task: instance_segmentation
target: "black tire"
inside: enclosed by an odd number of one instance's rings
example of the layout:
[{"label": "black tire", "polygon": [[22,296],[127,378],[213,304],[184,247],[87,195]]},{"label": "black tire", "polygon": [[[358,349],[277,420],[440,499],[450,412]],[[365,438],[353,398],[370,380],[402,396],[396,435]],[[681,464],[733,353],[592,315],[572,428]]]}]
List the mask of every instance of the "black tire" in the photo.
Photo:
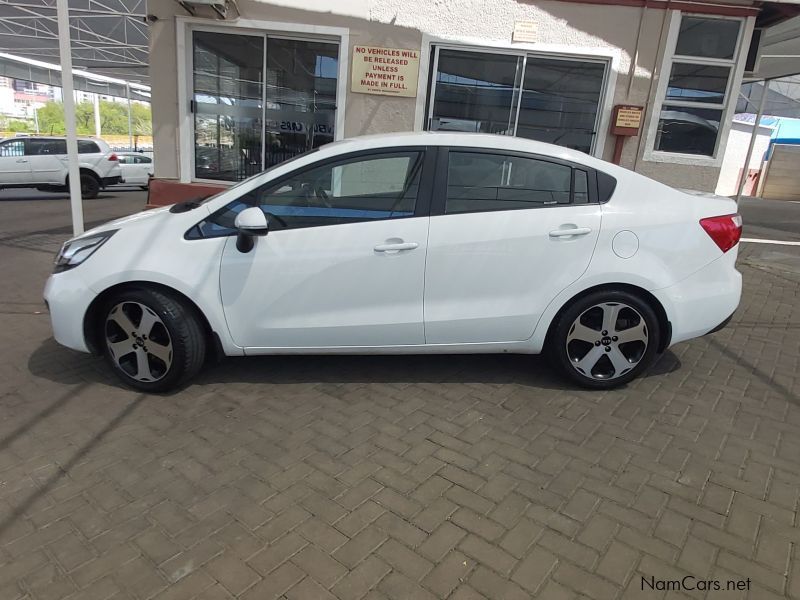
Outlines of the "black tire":
[{"label": "black tire", "polygon": [[[100,329],[104,355],[111,368],[125,384],[135,389],[151,393],[167,392],[179,386],[197,374],[204,363],[206,352],[206,336],[196,309],[177,296],[148,288],[131,288],[114,295],[106,304],[100,314],[101,320],[97,325]],[[145,381],[136,378],[126,371],[114,357],[109,346],[111,337],[117,333],[115,324],[109,325],[108,320],[111,312],[120,305],[135,307],[139,304],[149,308],[161,321],[171,341],[171,364],[155,380]],[[137,326],[141,324],[141,319],[136,323],[135,316],[130,321]],[[134,336],[130,335],[131,342],[135,342]]]},{"label": "black tire", "polygon": [[[661,332],[658,318],[652,307],[639,296],[627,291],[619,290],[601,290],[578,299],[562,311],[549,336],[545,350],[551,363],[562,376],[579,386],[591,389],[611,389],[628,383],[653,364],[658,355],[658,350]],[[568,337],[572,332],[573,325],[579,317],[583,320],[595,318],[597,306],[602,304],[617,305],[624,305],[633,310],[623,309],[621,315],[630,317],[627,323],[637,323],[643,319],[647,338],[643,350],[641,346],[642,342],[637,342],[638,346],[609,343],[606,347],[607,339],[599,330],[594,345],[604,349],[609,348],[622,348],[632,356],[626,358],[638,360],[630,370],[621,369],[621,375],[616,376],[617,371],[606,356],[604,363],[596,363],[601,367],[597,373],[591,372],[587,374],[580,372],[575,358],[581,358],[581,340],[571,342],[568,350]],[[587,344],[583,347],[587,349],[585,357],[593,344]],[[615,373],[612,375],[604,374],[604,371]]]},{"label": "black tire", "polygon": [[96,199],[101,189],[101,183],[95,175],[88,173],[81,173],[80,177],[81,191],[82,198],[87,199]]}]

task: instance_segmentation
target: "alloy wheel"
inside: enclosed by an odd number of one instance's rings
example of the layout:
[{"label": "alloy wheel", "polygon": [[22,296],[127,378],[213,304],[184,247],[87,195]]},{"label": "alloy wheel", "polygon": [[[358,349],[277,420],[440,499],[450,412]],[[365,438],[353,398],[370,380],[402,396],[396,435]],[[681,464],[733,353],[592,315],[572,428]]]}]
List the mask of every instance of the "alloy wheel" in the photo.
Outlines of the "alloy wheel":
[{"label": "alloy wheel", "polygon": [[143,382],[153,382],[162,379],[169,371],[173,358],[173,350],[171,337],[163,321],[154,311],[142,303],[131,301],[126,301],[117,304],[110,309],[105,324],[105,340],[111,357],[121,371],[133,379]]},{"label": "alloy wheel", "polygon": [[580,314],[571,325],[566,338],[566,350],[569,361],[573,368],[584,377],[596,380],[611,380],[621,377],[636,367],[645,355],[649,340],[649,332],[644,318],[636,309],[627,304],[615,302],[606,302],[594,305]]}]

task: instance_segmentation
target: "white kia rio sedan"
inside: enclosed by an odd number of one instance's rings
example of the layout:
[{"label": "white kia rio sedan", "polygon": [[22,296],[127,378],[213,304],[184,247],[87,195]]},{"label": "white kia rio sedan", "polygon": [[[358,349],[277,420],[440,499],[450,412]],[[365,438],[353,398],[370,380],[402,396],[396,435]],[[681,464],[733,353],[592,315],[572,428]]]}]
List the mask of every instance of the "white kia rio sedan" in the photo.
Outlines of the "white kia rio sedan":
[{"label": "white kia rio sedan", "polygon": [[44,291],[56,340],[69,348],[106,355],[111,368],[131,387],[154,392],[172,389],[197,373],[212,353],[233,356],[296,353],[547,353],[558,371],[577,385],[602,389],[624,384],[640,374],[670,345],[714,331],[725,324],[740,302],[741,276],[734,267],[742,223],[734,202],[726,198],[683,192],[576,151],[514,137],[459,133],[412,133],[363,137],[330,144],[279,165],[203,201],[147,211],[100,226],[64,244]]}]

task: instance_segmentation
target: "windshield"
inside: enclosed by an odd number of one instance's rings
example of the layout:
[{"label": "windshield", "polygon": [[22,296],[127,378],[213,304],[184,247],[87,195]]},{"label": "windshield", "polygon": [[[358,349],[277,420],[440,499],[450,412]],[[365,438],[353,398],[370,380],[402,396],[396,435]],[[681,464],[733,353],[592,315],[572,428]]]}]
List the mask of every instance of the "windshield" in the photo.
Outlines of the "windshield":
[{"label": "windshield", "polygon": [[236,189],[269,172],[277,168],[292,162],[316,152],[319,148],[315,148],[311,150],[297,155],[287,160],[272,166],[263,171],[258,173],[238,182],[230,187],[226,188],[215,194],[203,199],[199,204],[205,204],[224,194]]}]

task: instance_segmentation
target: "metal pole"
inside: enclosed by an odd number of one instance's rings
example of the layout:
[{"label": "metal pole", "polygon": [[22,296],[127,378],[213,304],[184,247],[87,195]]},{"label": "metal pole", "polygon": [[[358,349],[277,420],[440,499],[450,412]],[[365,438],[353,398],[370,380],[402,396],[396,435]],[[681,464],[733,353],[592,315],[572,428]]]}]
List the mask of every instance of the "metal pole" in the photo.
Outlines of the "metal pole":
[{"label": "metal pole", "polygon": [[74,92],[71,53],[71,42],[69,24],[68,0],[57,0],[57,19],[58,23],[60,59],[62,82],[62,99],[64,107],[69,180],[69,188],[73,230],[74,235],[80,235],[84,230],[84,225],[79,166],[76,128]]},{"label": "metal pole", "polygon": [[130,84],[126,82],[126,96],[127,100],[128,120],[128,135],[129,139],[128,150],[133,150],[132,129],[131,102],[130,97]]},{"label": "metal pole", "polygon": [[99,94],[94,92],[94,113],[95,135],[99,139],[101,136],[101,128],[100,105]]},{"label": "metal pole", "polygon": [[751,159],[757,135],[769,90],[770,80],[764,80],[764,84],[750,141],[739,183],[736,199],[737,207],[739,205],[747,179]]},{"label": "metal pole", "polygon": [[35,105],[34,108],[34,112],[35,130],[36,134],[39,134],[40,132],[38,114],[38,109]]}]

